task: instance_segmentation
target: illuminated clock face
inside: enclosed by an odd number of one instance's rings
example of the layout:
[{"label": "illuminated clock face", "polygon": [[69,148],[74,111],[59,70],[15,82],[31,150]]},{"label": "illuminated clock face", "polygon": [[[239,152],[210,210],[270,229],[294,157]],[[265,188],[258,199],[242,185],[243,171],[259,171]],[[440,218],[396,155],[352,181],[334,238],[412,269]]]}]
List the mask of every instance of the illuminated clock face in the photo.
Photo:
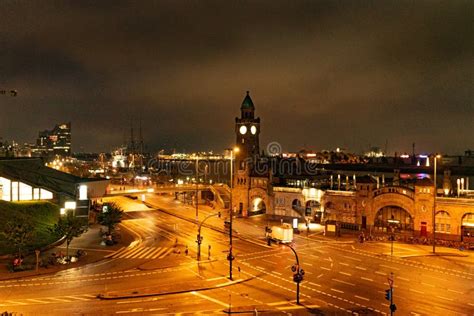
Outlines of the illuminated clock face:
[{"label": "illuminated clock face", "polygon": [[251,126],[251,132],[254,136],[256,134],[257,130],[256,126]]},{"label": "illuminated clock face", "polygon": [[247,127],[243,125],[242,125],[239,130],[239,132],[243,135],[247,133]]}]

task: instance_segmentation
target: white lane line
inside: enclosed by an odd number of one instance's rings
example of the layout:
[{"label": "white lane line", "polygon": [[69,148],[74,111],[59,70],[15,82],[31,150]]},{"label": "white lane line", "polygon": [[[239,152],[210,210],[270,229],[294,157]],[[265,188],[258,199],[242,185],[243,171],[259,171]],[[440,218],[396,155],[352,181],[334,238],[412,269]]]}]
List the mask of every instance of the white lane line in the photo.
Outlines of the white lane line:
[{"label": "white lane line", "polygon": [[325,270],[330,271],[331,269],[330,268],[322,267],[319,268]]},{"label": "white lane line", "polygon": [[126,247],[123,247],[121,248],[115,252],[105,256],[103,257],[106,258],[112,257],[120,253],[126,249]]},{"label": "white lane line", "polygon": [[340,293],[344,293],[345,292],[332,288],[330,288],[330,290],[336,292]]},{"label": "white lane line", "polygon": [[363,260],[356,258],[348,256],[343,255],[342,257],[343,257],[353,260],[360,262]]},{"label": "white lane line", "polygon": [[213,281],[217,280],[226,279],[227,277],[222,276],[220,277],[216,277],[204,280],[207,281]]},{"label": "white lane line", "polygon": [[333,279],[335,278],[331,279],[336,282],[348,285],[355,286],[355,284],[348,282],[337,279]]},{"label": "white lane line", "polygon": [[345,272],[339,271],[339,275],[340,274],[348,276],[353,276],[349,273],[347,273]]},{"label": "white lane line", "polygon": [[259,266],[256,266],[254,267],[260,270],[266,270],[264,268]]},{"label": "white lane line", "polygon": [[357,266],[354,268],[361,270],[366,271],[367,269],[363,267]]},{"label": "white lane line", "polygon": [[448,291],[460,294],[464,295],[463,294],[465,293],[460,291],[449,289],[448,290]]},{"label": "white lane line", "polygon": [[315,286],[321,287],[322,286],[313,282],[308,282],[308,284]]},{"label": "white lane line", "polygon": [[265,305],[274,306],[283,305],[288,303],[288,301],[281,301],[277,302],[268,303]]},{"label": "white lane line", "polygon": [[308,255],[315,258],[319,258],[320,257],[313,254]]},{"label": "white lane line", "polygon": [[406,281],[410,281],[410,279],[398,276],[397,275],[397,279],[400,279]]},{"label": "white lane line", "polygon": [[400,268],[398,268],[394,267],[381,264],[379,266],[394,270],[400,270]]},{"label": "white lane line", "polygon": [[364,277],[360,277],[361,279],[366,280],[372,282],[374,282],[374,280],[369,278]]},{"label": "white lane line", "polygon": [[453,301],[453,299],[444,297],[442,296],[436,296],[439,298],[450,301]]},{"label": "white lane line", "polygon": [[421,282],[421,284],[435,288],[435,285],[423,282]]},{"label": "white lane line", "polygon": [[339,262],[339,264],[345,266],[349,266],[349,264],[344,262]]},{"label": "white lane line", "polygon": [[424,292],[416,290],[410,288],[409,290],[413,292],[421,294],[426,294]]},{"label": "white lane line", "polygon": [[272,273],[279,275],[281,275],[283,274],[276,271],[272,271]]},{"label": "white lane line", "polygon": [[35,299],[26,299],[26,300],[36,303],[44,304],[48,302],[47,301],[43,301]]},{"label": "white lane line", "polygon": [[356,295],[354,297],[361,299],[361,300],[370,301],[370,299]]},{"label": "white lane line", "polygon": [[228,307],[230,305],[223,302],[206,295],[200,293],[195,291],[191,291],[193,292],[189,292],[192,294],[200,297],[215,303],[224,307]]},{"label": "white lane line", "polygon": [[306,308],[305,306],[297,305],[291,305],[293,306],[279,307],[275,307],[279,310],[283,310],[282,311],[286,310],[299,309]]},{"label": "white lane line", "polygon": [[468,303],[468,305],[473,306],[474,306],[474,303]]},{"label": "white lane line", "polygon": [[385,276],[387,275],[387,273],[379,271],[375,271],[375,274],[377,274]]},{"label": "white lane line", "polygon": [[313,266],[313,264],[304,262],[303,264],[305,265],[312,266]]}]

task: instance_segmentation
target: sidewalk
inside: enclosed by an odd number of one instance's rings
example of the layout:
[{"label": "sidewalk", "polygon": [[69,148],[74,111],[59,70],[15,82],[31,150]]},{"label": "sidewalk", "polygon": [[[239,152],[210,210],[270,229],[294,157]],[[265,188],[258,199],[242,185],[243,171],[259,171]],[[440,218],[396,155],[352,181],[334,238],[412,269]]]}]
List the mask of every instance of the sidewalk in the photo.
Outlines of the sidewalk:
[{"label": "sidewalk", "polygon": [[[117,250],[121,247],[130,243],[133,239],[124,229],[122,232],[122,238],[119,243],[113,246],[109,246],[101,245],[100,229],[101,225],[95,224],[88,229],[83,235],[73,240],[69,247],[69,255],[74,257],[78,249],[84,250],[87,255],[80,257],[78,261],[68,264],[62,264],[48,265],[48,267],[39,267],[38,271],[35,270],[36,261],[34,253],[26,256],[24,264],[33,266],[32,270],[17,272],[11,272],[7,270],[8,259],[0,260],[0,280],[7,280],[55,273],[64,270],[71,268],[76,268],[102,260],[104,256]],[[49,258],[54,253],[61,253],[66,256],[66,242],[40,254],[40,259],[47,263]]]}]

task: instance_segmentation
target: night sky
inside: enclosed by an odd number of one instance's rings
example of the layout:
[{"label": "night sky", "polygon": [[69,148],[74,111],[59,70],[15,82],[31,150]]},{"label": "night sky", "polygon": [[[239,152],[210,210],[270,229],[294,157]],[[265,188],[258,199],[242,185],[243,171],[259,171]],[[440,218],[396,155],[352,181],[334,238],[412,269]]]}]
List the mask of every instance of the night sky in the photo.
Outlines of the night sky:
[{"label": "night sky", "polygon": [[418,152],[460,153],[474,146],[473,76],[474,72],[474,1],[293,1],[38,1],[2,0],[0,4],[0,89],[17,89],[17,98],[0,95],[0,137],[21,142],[34,142],[39,130],[53,127],[55,123],[71,121],[73,129],[73,151],[109,151],[122,143],[129,134],[130,120],[142,118],[144,139],[151,151],[172,147],[179,151],[212,150],[220,152],[234,142],[234,122],[247,89],[250,93],[262,122],[261,147],[272,141],[280,142],[285,150],[295,151],[305,147],[314,151],[342,147],[355,152],[365,151],[370,146],[388,147],[389,152],[410,152],[414,141]]}]

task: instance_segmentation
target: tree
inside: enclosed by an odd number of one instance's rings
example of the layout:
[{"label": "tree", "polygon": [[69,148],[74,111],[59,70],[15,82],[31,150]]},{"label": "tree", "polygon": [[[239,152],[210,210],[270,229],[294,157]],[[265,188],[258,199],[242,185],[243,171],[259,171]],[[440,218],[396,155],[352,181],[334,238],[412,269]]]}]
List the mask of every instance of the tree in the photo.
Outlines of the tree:
[{"label": "tree", "polygon": [[54,235],[59,238],[64,237],[66,241],[66,259],[68,256],[69,246],[73,239],[82,235],[87,229],[87,220],[84,218],[79,218],[74,216],[73,212],[69,212],[64,216],[59,218],[58,223],[54,225],[54,226],[51,230]]},{"label": "tree", "polygon": [[108,234],[110,235],[118,224],[121,222],[123,214],[123,209],[115,203],[111,202],[107,203],[102,204],[106,207],[106,212],[101,212],[98,216],[98,222],[102,225],[107,227],[108,229]]},{"label": "tree", "polygon": [[[25,216],[23,217],[17,217],[10,220],[6,223],[4,230],[2,233],[8,241],[12,243],[15,248],[18,248],[18,255],[20,259],[22,255],[22,249],[30,243],[33,239],[35,235],[35,230],[31,218]],[[21,259],[20,262],[21,265]]]}]

